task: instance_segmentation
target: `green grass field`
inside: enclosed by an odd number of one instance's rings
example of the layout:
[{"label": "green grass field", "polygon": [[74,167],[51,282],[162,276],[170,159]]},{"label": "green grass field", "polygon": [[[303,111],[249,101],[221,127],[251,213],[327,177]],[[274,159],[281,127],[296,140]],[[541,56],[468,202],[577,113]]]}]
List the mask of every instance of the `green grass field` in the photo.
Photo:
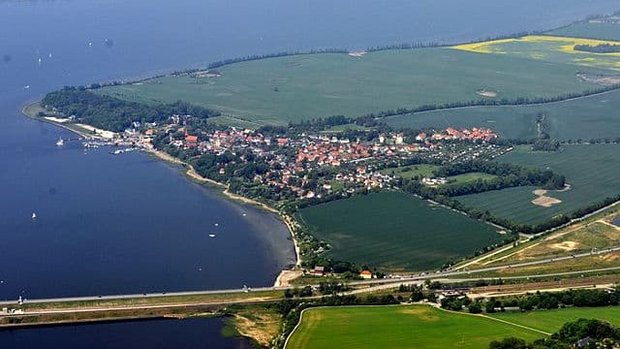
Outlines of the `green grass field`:
[{"label": "green grass field", "polygon": [[550,333],[559,330],[564,323],[576,320],[580,318],[593,319],[597,319],[607,321],[617,326],[620,326],[620,307],[598,307],[596,308],[569,308],[553,310],[547,310],[533,311],[525,313],[517,312],[509,312],[492,314],[493,317],[521,325],[533,328]]},{"label": "green grass field", "polygon": [[417,176],[420,177],[433,177],[433,172],[441,166],[425,164],[418,164],[420,165],[402,166],[404,167],[392,168],[386,169],[380,172],[386,174],[397,175],[401,177],[401,178],[410,179]]},{"label": "green grass field", "polygon": [[479,172],[472,172],[453,176],[447,177],[448,181],[448,184],[461,184],[475,181],[480,180],[490,180],[496,178],[497,176]]},{"label": "green grass field", "polygon": [[608,23],[602,23],[594,21],[583,21],[574,23],[568,26],[551,31],[548,34],[552,35],[565,36],[589,38],[612,40],[620,40],[620,24]]},{"label": "green grass field", "polygon": [[482,317],[443,311],[427,306],[411,306],[336,307],[308,309],[304,312],[301,324],[292,335],[285,349],[316,349],[329,348],[348,349],[379,348],[383,349],[400,348],[440,349],[449,348],[467,348],[486,349],[491,341],[510,336],[523,338],[529,341],[543,337],[540,333],[513,326]]},{"label": "green grass field", "polygon": [[361,58],[351,57],[345,54],[311,54],[268,59],[232,64],[219,68],[223,75],[219,77],[192,78],[188,76],[155,78],[141,83],[107,87],[96,91],[125,99],[142,102],[172,102],[179,99],[218,110],[227,115],[263,124],[283,124],[340,114],[354,117],[369,113],[404,107],[412,107],[429,104],[483,99],[476,92],[483,89],[497,91],[497,98],[537,97],[554,96],[591,89],[597,85],[578,80],[575,73],[589,69],[571,64],[546,62],[508,56],[471,53],[449,48],[390,50],[370,53]]},{"label": "green grass field", "polygon": [[568,101],[532,106],[499,106],[466,108],[402,115],[384,119],[390,126],[401,128],[422,128],[433,127],[437,128],[458,127],[470,128],[475,127],[487,127],[495,130],[503,137],[514,139],[530,139],[536,137],[536,119],[539,114],[544,114],[550,136],[559,140],[602,138],[617,138],[620,134],[620,117],[616,114],[620,107],[620,91],[615,90],[604,94]]},{"label": "green grass field", "polygon": [[527,224],[538,223],[562,213],[567,214],[604,198],[614,196],[620,193],[620,145],[610,144],[601,144],[597,145],[582,145],[564,146],[562,152],[531,152],[525,147],[521,147],[501,157],[499,161],[528,166],[534,166],[542,168],[548,168],[558,173],[566,176],[567,181],[571,186],[571,190],[560,192],[551,190],[547,195],[563,202],[549,207],[536,206],[530,202],[537,197],[531,192],[537,188],[529,187],[520,187],[463,196],[458,199],[466,204],[488,210],[495,215],[511,219],[517,222]]},{"label": "green grass field", "polygon": [[494,227],[466,217],[461,214],[439,207],[433,207],[424,201],[400,192],[381,192],[328,203],[303,209],[300,214],[301,220],[308,226],[316,237],[329,243],[333,248],[327,253],[334,258],[363,264],[364,263],[390,270],[426,270],[440,267],[447,261],[459,259],[499,240],[500,236]]}]

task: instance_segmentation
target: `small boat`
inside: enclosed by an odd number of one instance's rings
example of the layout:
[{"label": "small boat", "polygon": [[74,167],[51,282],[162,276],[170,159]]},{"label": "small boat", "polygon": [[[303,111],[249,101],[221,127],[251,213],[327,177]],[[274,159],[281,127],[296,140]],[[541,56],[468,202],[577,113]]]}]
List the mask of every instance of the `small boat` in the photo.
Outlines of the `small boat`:
[{"label": "small boat", "polygon": [[30,85],[26,85],[25,84],[24,89],[30,89]]},{"label": "small boat", "polygon": [[35,212],[33,212],[32,215],[32,219],[35,220],[36,220],[37,216]]},{"label": "small boat", "polygon": [[215,238],[217,236],[214,234],[209,234],[210,239],[211,238]]},{"label": "small boat", "polygon": [[56,146],[58,146],[59,147],[64,145],[64,141],[60,136],[57,142],[56,141]]},{"label": "small boat", "polygon": [[215,223],[214,226],[217,227],[219,226],[219,223]]},{"label": "small boat", "polygon": [[242,213],[243,218],[244,217],[248,215],[246,213]]}]

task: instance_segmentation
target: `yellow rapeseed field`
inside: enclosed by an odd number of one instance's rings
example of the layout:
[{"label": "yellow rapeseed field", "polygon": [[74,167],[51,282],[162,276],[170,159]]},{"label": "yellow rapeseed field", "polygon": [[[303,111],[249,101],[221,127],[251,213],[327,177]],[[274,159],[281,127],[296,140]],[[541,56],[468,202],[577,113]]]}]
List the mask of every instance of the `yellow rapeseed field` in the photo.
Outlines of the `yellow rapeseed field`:
[{"label": "yellow rapeseed field", "polygon": [[[508,43],[522,42],[525,43],[556,43],[562,52],[569,53],[583,53],[585,52],[575,50],[574,45],[589,45],[594,46],[603,44],[620,45],[620,41],[616,41],[567,37],[544,35],[531,35],[518,38],[504,39],[458,45],[452,48],[465,51],[483,53],[507,53],[501,50],[501,45]],[[604,53],[605,56],[620,56],[620,53]],[[596,55],[597,53],[587,53]]]},{"label": "yellow rapeseed field", "polygon": [[[580,51],[575,50],[575,45],[586,45],[595,46],[604,44],[615,45],[620,45],[620,41],[603,40],[543,35],[530,35],[518,38],[504,39],[458,45],[451,47],[454,49],[476,53],[493,54],[503,54],[524,56],[531,59],[557,61],[604,68],[620,69],[620,52],[606,53],[599,53]],[[563,58],[561,57],[563,54],[570,55]]]}]

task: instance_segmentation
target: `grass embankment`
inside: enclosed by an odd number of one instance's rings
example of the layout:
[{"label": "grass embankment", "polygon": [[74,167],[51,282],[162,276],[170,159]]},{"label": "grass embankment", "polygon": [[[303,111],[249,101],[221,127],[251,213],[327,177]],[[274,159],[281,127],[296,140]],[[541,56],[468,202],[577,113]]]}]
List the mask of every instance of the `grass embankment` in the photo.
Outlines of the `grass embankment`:
[{"label": "grass embankment", "polygon": [[337,348],[341,349],[354,348],[402,348],[404,344],[409,348],[486,348],[491,341],[511,336],[532,340],[542,337],[541,333],[499,322],[484,317],[443,311],[429,306],[414,305],[408,306],[337,307],[327,308],[315,308],[304,311],[300,325],[293,333],[286,348],[305,349]]},{"label": "grass embankment", "polygon": [[[485,55],[446,48],[411,50],[390,50],[370,53],[359,59],[343,54],[313,54],[274,58],[232,64],[218,68],[222,75],[217,77],[170,76],[152,79],[136,84],[107,87],[96,91],[128,100],[147,103],[182,100],[222,112],[225,117],[233,117],[233,121],[221,118],[217,121],[239,123],[242,119],[252,123],[286,125],[287,123],[340,114],[354,117],[402,107],[411,108],[426,105],[469,101],[487,98],[479,95],[479,90],[498,91],[496,98],[508,99],[550,97],[589,90],[598,86],[575,78],[576,65],[566,63],[551,63],[518,57],[494,55]],[[586,66],[581,70],[590,71]]]},{"label": "grass embankment", "polygon": [[300,214],[301,220],[308,226],[316,237],[329,243],[332,248],[327,254],[337,259],[350,261],[362,264],[364,263],[390,270],[425,270],[441,267],[445,262],[462,258],[484,247],[499,241],[501,237],[494,227],[469,218],[461,214],[444,208],[431,205],[427,202],[400,192],[382,192],[328,203],[303,209]]},{"label": "grass embankment", "polygon": [[35,303],[25,303],[21,308],[28,311],[32,311],[54,309],[93,308],[127,307],[144,306],[174,305],[185,304],[208,303],[232,303],[242,301],[249,301],[254,300],[259,301],[276,300],[282,297],[281,291],[253,291],[245,293],[228,293],[214,294],[173,296],[149,297],[141,297],[122,299],[109,299],[78,301]]},{"label": "grass embankment", "polygon": [[518,187],[464,196],[457,198],[465,204],[476,207],[482,210],[487,210],[497,216],[509,219],[522,224],[533,224],[542,222],[560,214],[567,214],[608,197],[615,196],[620,192],[620,177],[618,173],[618,163],[620,163],[620,145],[614,144],[597,144],[595,145],[565,145],[560,152],[535,152],[528,150],[527,146],[519,147],[513,151],[502,156],[498,161],[527,166],[534,166],[545,169],[549,169],[566,176],[566,180],[571,186],[570,190],[560,191],[548,191],[547,196],[561,200],[561,203],[548,207],[537,206],[531,202],[537,197],[533,192],[536,188],[532,187]]}]

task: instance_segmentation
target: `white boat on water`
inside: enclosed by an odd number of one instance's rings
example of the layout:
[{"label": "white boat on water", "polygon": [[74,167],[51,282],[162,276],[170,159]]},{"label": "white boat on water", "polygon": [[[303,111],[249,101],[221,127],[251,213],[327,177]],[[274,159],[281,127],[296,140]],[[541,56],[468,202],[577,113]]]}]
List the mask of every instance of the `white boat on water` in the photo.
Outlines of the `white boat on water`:
[{"label": "white boat on water", "polygon": [[217,236],[214,234],[209,234],[210,239],[211,238],[215,238]]},{"label": "white boat on water", "polygon": [[57,142],[56,141],[56,146],[58,146],[59,147],[64,145],[64,141],[60,136]]},{"label": "white boat on water", "polygon": [[34,221],[37,217],[36,213],[34,211],[32,214],[32,218]]}]

